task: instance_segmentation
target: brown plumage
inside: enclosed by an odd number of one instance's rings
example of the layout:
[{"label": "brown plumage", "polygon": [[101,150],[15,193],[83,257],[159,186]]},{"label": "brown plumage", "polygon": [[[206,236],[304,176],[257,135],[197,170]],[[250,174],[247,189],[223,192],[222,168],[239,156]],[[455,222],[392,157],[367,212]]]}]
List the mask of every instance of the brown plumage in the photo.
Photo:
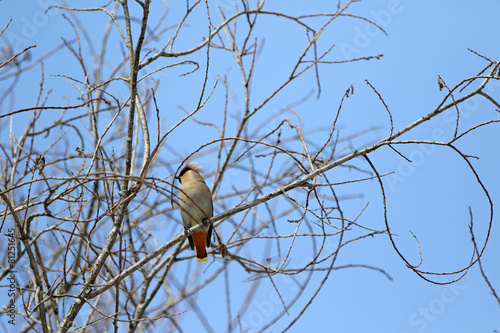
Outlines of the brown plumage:
[{"label": "brown plumage", "polygon": [[209,247],[211,238],[212,226],[210,219],[213,215],[213,211],[212,196],[209,188],[200,174],[201,169],[196,163],[191,162],[184,167],[176,178],[181,182],[180,193],[180,205],[181,215],[185,229],[188,229],[199,224],[205,225],[201,230],[194,233],[188,237],[189,243],[192,250],[196,248],[197,256],[197,261],[206,261],[208,260],[205,246]]}]

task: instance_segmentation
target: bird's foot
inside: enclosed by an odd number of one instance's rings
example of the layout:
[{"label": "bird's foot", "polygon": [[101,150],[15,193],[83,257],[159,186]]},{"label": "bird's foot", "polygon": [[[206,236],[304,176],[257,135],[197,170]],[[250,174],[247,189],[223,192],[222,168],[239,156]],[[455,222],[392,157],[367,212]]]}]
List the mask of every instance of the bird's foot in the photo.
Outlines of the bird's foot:
[{"label": "bird's foot", "polygon": [[203,218],[202,221],[201,220],[203,226],[206,227],[210,226],[211,223],[209,219],[205,218]]}]

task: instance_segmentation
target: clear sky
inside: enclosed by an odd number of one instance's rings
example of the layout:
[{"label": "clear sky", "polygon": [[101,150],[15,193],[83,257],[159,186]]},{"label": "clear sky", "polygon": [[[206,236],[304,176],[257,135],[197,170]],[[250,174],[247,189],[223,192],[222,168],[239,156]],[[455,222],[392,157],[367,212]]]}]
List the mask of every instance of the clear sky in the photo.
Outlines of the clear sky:
[{"label": "clear sky", "polygon": [[[335,46],[329,59],[338,61],[384,54],[379,60],[320,66],[321,96],[316,100],[317,87],[313,76],[283,91],[269,107],[270,113],[313,92],[314,96],[294,110],[299,113],[305,130],[330,125],[343,93],[352,84],[355,90],[353,98],[348,100],[338,121],[340,137],[352,135],[374,125],[380,128],[352,141],[352,147],[358,150],[388,136],[390,128],[386,111],[365,81],[369,81],[383,97],[391,111],[395,130],[399,130],[435,109],[446,93],[438,89],[438,74],[450,88],[468,77],[478,74],[488,63],[467,49],[496,61],[500,60],[500,4],[499,0],[469,1],[453,1],[377,0],[354,3],[348,12],[373,21],[386,31],[386,35],[365,21],[349,17],[342,18],[325,33]],[[322,290],[290,332],[393,332],[397,333],[432,332],[500,332],[500,308],[475,264],[458,283],[443,286],[426,282],[410,270],[395,252],[387,236],[379,236],[357,242],[341,251],[336,266],[354,264],[375,266],[384,270],[393,280],[373,270],[352,268],[333,271]],[[414,264],[419,262],[418,246],[411,233],[418,237],[423,257],[422,270],[437,272],[453,271],[467,266],[472,254],[469,207],[474,215],[474,229],[479,243],[485,239],[489,213],[486,198],[463,160],[449,149],[422,145],[410,145],[397,149],[414,162],[410,163],[386,147],[369,156],[381,173],[395,173],[385,178],[389,221],[399,248]],[[2,29],[11,16],[10,41],[20,50],[30,45],[38,45],[31,52],[32,59],[36,59],[61,43],[61,38],[72,39],[72,30],[59,11],[43,13],[50,1],[28,1],[0,0],[0,25]],[[266,38],[251,91],[255,101],[259,101],[280,77],[290,72],[287,55],[299,51],[305,40],[290,32],[304,33],[289,22],[276,23],[264,19],[260,31]],[[468,136],[457,144],[465,153],[480,157],[473,162],[496,207],[500,202],[500,133],[498,125],[491,125]],[[352,217],[369,202],[358,223],[374,229],[384,229],[384,224],[379,185],[374,181],[348,185],[338,190],[341,195],[356,197],[345,202],[346,214]],[[244,328],[251,332],[264,319],[281,311],[281,304],[268,280],[264,279],[242,322]],[[58,104],[66,94],[75,96],[75,92],[63,79],[49,75],[62,74],[82,75],[66,52],[45,64],[46,81],[55,89],[51,98]],[[215,332],[225,331],[226,310],[222,279],[205,289],[198,303],[205,311]],[[401,137],[410,140],[446,140],[452,138],[455,127],[455,111],[451,110]],[[160,108],[181,105],[189,109],[198,101],[185,102],[192,98],[189,78],[179,83],[177,74],[159,77],[167,93],[157,98]],[[493,286],[500,292],[500,221],[495,216],[490,238],[483,257],[483,268]],[[499,113],[492,104],[481,98],[475,98],[462,107],[459,132],[489,119],[499,119]],[[304,1],[286,1],[269,0],[264,9],[283,11],[291,16],[336,9],[334,2],[326,0]],[[38,90],[40,71],[33,71],[17,89],[21,89],[15,101],[0,101],[0,112],[6,112],[11,102],[18,108],[33,106]],[[196,45],[204,34],[205,22],[189,21],[183,39],[179,39],[178,50]],[[205,142],[201,135],[195,140],[181,140],[192,125],[188,124],[171,137],[179,142],[179,151],[189,154]],[[207,121],[218,116],[223,95],[222,89],[207,108],[213,113],[201,113],[198,119]],[[267,331],[281,332],[302,306],[297,306]],[[91,21],[81,20],[92,30],[101,31],[107,21],[94,14]],[[217,76],[223,76],[228,65],[214,62],[209,76],[212,84]],[[247,274],[234,267],[233,287],[246,286]],[[212,2],[212,13],[220,5],[229,14],[234,7],[234,1],[221,0]],[[204,332],[199,321],[183,321],[185,332]],[[277,278],[277,287],[284,296],[292,286],[286,279]],[[349,179],[348,172],[332,170],[328,175],[340,181]],[[167,129],[184,115],[177,110],[172,119],[164,117]],[[74,7],[96,5],[96,1],[67,1]],[[490,96],[500,99],[500,83],[493,83]],[[176,5],[171,3],[172,20],[164,23],[177,22]],[[122,50],[117,46],[109,51],[120,59]],[[25,124],[20,116],[14,125],[23,131]],[[367,168],[362,159],[351,162],[356,166]],[[452,277],[429,277],[437,281],[449,281]],[[2,124],[1,141],[9,140]],[[240,91],[235,91],[235,100],[243,100]],[[458,97],[477,87],[477,81]],[[201,164],[210,165],[210,157],[205,157]],[[310,296],[315,288],[309,288],[304,293]],[[0,94],[6,89],[0,81]],[[124,85],[121,97],[128,93]],[[153,19],[162,13],[152,12]],[[213,19],[216,23],[221,17],[214,15]],[[297,260],[301,261],[300,252],[296,252]],[[212,265],[206,274],[218,266]]]}]

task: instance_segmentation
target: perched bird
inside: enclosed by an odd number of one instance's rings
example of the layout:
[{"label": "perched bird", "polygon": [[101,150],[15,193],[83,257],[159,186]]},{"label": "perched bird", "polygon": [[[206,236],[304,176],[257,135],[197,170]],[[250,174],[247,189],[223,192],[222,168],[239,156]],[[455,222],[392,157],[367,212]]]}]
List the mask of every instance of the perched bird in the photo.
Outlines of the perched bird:
[{"label": "perched bird", "polygon": [[200,174],[201,170],[197,163],[191,162],[184,167],[176,178],[180,181],[181,185],[180,190],[180,208],[183,224],[186,230],[196,225],[200,224],[204,225],[202,229],[188,236],[189,243],[192,250],[196,249],[198,262],[208,261],[205,244],[208,248],[211,242],[212,226],[210,219],[213,215],[213,205],[211,192]]}]

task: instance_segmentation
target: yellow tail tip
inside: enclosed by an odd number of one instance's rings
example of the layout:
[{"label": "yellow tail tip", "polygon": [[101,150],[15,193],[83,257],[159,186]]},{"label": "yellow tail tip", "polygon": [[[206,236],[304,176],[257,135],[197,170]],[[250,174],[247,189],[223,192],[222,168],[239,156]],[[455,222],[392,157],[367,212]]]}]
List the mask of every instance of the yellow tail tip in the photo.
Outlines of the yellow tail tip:
[{"label": "yellow tail tip", "polygon": [[196,257],[198,258],[196,258],[197,262],[204,262],[208,261],[208,257],[200,258]]}]

